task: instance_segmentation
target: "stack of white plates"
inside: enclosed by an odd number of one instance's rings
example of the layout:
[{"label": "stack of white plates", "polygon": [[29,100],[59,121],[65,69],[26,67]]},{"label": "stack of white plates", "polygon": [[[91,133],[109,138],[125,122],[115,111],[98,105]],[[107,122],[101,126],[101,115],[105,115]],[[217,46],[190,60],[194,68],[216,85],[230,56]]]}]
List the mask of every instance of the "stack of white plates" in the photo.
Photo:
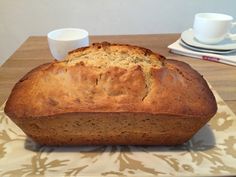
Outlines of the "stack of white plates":
[{"label": "stack of white plates", "polygon": [[192,29],[188,29],[181,34],[181,38],[180,45],[183,47],[194,51],[207,53],[218,54],[224,55],[225,54],[230,54],[236,52],[236,42],[229,39],[226,39],[221,42],[217,44],[212,45],[200,43],[195,37],[194,39],[193,31]]}]

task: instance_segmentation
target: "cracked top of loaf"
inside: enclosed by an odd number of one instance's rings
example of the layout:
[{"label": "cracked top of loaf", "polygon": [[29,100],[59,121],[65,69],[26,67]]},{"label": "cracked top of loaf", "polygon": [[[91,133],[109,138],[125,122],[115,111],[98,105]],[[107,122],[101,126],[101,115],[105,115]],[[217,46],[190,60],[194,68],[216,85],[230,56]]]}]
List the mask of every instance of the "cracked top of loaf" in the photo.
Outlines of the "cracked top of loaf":
[{"label": "cracked top of loaf", "polygon": [[5,111],[10,117],[20,118],[23,117],[34,117],[47,116],[75,112],[105,112],[109,113],[120,112],[163,114],[189,117],[212,117],[216,111],[216,102],[212,93],[203,77],[186,63],[174,60],[170,60],[145,48],[135,46],[102,42],[104,43],[96,43],[88,47],[78,49],[69,53],[66,59],[62,61],[56,61],[42,65],[34,69],[23,77],[15,86],[6,104]]}]

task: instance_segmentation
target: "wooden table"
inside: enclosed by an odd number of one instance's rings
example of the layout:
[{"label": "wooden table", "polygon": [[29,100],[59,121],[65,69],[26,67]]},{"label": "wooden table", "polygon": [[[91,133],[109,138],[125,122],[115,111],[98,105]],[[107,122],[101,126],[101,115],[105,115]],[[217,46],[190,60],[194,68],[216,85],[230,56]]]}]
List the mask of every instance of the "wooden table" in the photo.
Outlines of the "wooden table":
[{"label": "wooden table", "polygon": [[[133,44],[145,47],[162,54],[169,58],[180,60],[188,63],[194,68],[200,72],[211,84],[234,112],[236,114],[236,67],[231,66],[217,63],[213,62],[205,61],[187,57],[171,54],[167,48],[167,46],[175,41],[179,38],[179,34],[157,34],[153,35],[133,35],[111,36],[91,36],[91,42],[97,42],[106,41],[120,43],[126,43]],[[33,68],[43,63],[51,61],[53,59],[50,53],[47,43],[47,37],[29,37],[17,51],[1,66],[0,71],[0,104],[4,103],[8,96],[12,88],[17,81],[25,74]]]}]

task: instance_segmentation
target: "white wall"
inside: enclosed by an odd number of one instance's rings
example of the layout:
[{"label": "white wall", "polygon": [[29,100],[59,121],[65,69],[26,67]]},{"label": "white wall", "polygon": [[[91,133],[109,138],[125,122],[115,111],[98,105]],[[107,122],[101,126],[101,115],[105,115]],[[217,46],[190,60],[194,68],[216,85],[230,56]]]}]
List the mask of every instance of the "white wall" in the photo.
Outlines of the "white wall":
[{"label": "white wall", "polygon": [[29,35],[46,35],[48,31],[58,28],[67,27],[77,27],[86,29],[93,35],[118,34],[134,34],[165,33],[173,33],[180,32],[192,26],[192,21],[195,13],[200,12],[217,12],[230,14],[236,18],[236,0],[149,0],[0,0],[0,64],[4,62],[19,46]]}]

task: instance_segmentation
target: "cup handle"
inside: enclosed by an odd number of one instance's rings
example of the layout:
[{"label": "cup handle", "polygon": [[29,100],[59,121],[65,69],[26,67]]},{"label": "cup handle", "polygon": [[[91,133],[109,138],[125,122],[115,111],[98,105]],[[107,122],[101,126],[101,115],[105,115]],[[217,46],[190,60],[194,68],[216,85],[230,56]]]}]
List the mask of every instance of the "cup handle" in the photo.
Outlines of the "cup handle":
[{"label": "cup handle", "polygon": [[232,22],[231,25],[232,23],[232,28],[236,27],[236,22]]},{"label": "cup handle", "polygon": [[[234,41],[235,39],[236,41],[236,34],[228,33],[228,38],[229,38]],[[232,28],[236,27],[236,22],[232,22],[231,24],[231,28]]]}]

